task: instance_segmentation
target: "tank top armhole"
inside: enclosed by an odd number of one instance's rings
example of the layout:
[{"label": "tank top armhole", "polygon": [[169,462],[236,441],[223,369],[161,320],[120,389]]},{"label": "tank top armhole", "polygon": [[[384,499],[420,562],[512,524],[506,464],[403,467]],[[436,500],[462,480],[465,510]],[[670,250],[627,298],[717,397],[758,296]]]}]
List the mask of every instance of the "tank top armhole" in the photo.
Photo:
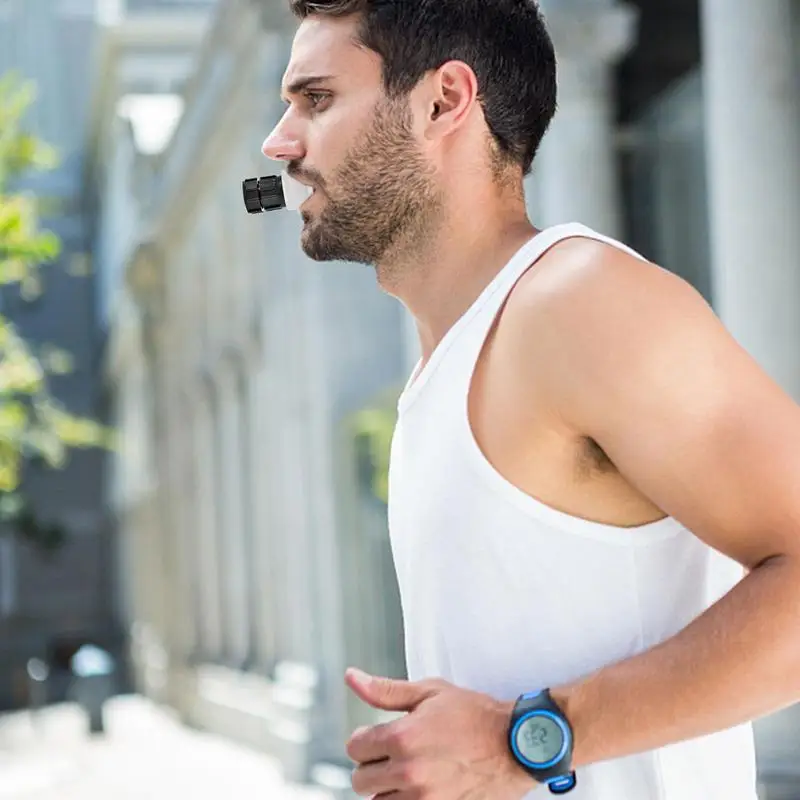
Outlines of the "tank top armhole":
[{"label": "tank top armhole", "polygon": [[476,328],[470,332],[472,344],[464,387],[460,394],[458,417],[465,462],[469,464],[474,474],[483,484],[519,509],[544,523],[572,533],[621,544],[648,544],[673,536],[685,529],[681,523],[669,516],[637,526],[621,527],[574,516],[543,503],[518,487],[499,472],[484,453],[474,434],[469,413],[469,401],[479,358],[484,350],[488,336],[501,316],[507,302],[519,282],[547,252],[562,242],[574,238],[587,238],[613,246],[644,261],[644,257],[621,243],[579,224],[568,224],[549,231],[555,235],[538,249],[535,257],[526,265],[514,270],[513,277],[504,283],[502,292],[495,292],[492,304],[487,302],[474,322]]}]

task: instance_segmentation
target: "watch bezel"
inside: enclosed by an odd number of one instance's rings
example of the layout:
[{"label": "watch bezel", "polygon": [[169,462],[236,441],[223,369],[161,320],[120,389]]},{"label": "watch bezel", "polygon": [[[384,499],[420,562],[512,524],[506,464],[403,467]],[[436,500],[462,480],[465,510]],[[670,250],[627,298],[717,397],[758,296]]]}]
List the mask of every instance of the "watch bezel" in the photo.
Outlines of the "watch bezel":
[{"label": "watch bezel", "polygon": [[[510,738],[515,757],[523,764],[534,770],[546,770],[556,765],[565,758],[570,749],[572,736],[570,728],[561,717],[552,711],[543,708],[528,710],[516,720],[512,729]],[[517,742],[520,729],[525,722],[534,717],[546,717],[556,723],[562,734],[562,743],[559,751],[555,757],[545,762],[536,762],[532,761],[522,754]]]}]

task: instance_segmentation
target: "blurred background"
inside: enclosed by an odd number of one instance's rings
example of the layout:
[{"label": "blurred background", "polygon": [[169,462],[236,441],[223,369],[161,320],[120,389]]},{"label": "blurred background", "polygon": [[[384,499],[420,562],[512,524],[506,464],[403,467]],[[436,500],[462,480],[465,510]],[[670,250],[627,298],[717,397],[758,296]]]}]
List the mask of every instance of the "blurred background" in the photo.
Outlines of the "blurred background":
[{"label": "blurred background", "polygon": [[[283,113],[278,91],[295,29],[284,0],[0,0],[0,674],[0,798],[218,797],[237,788],[249,796],[346,798],[351,768],[343,746],[353,728],[379,719],[346,691],[342,676],[348,664],[393,677],[404,677],[402,623],[386,524],[386,471],[396,398],[418,356],[416,335],[400,305],[377,290],[372,270],[350,264],[313,264],[299,251],[300,218],[294,213],[248,216],[242,204],[241,180],[278,171],[260,152],[261,143]],[[532,219],[539,227],[575,219],[622,240],[697,286],[747,350],[796,398],[800,397],[800,8],[799,0],[542,0],[560,58],[560,111],[526,187]],[[759,773],[764,800],[800,799],[800,713],[794,708],[758,722]]]}]

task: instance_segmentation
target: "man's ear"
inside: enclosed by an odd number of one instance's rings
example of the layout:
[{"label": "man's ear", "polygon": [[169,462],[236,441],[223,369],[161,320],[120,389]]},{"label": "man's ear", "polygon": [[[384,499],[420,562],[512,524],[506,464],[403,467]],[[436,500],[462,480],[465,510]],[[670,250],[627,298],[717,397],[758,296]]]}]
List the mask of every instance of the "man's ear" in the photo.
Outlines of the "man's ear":
[{"label": "man's ear", "polygon": [[463,125],[477,102],[478,92],[478,81],[472,68],[460,61],[449,61],[443,65],[432,75],[428,85],[428,95],[425,99],[426,103],[425,136],[431,139],[445,137]]}]

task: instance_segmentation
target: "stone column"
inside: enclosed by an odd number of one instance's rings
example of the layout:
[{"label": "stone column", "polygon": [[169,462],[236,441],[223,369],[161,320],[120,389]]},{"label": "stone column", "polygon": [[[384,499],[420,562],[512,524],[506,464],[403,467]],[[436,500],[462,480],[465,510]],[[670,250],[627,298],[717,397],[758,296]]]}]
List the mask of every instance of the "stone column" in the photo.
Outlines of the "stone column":
[{"label": "stone column", "polygon": [[275,255],[269,265],[269,276],[272,282],[271,290],[265,299],[264,364],[268,386],[262,409],[270,461],[267,516],[270,527],[270,554],[279,573],[272,573],[276,586],[272,595],[275,625],[273,643],[281,660],[308,662],[314,655],[314,641],[309,564],[312,554],[310,511],[309,506],[311,491],[308,482],[306,441],[310,400],[304,386],[304,372],[306,368],[306,326],[300,301],[302,293],[303,271],[308,265],[301,263],[295,247],[299,236],[297,221],[290,216],[280,220],[266,219],[264,237]]},{"label": "stone column", "polygon": [[200,568],[201,599],[198,617],[200,622],[198,630],[199,648],[204,659],[214,660],[220,655],[222,626],[219,572],[221,568],[217,534],[217,518],[215,485],[214,430],[210,381],[206,377],[199,384],[193,419],[193,454],[195,495],[192,499],[192,519],[195,527]]},{"label": "stone column", "polygon": [[276,525],[271,524],[274,467],[272,463],[274,456],[273,443],[267,422],[270,406],[267,383],[268,376],[260,347],[253,357],[249,383],[249,437],[247,477],[249,481],[252,536],[254,551],[250,574],[253,581],[253,590],[251,660],[260,671],[270,674],[277,658],[276,615],[276,604],[279,600],[279,582],[283,567],[278,561],[279,543]]},{"label": "stone column", "polygon": [[800,81],[797,68],[791,0],[754,3],[743,0],[703,0],[702,21],[714,307],[730,331],[771,376],[800,401]]},{"label": "stone column", "polygon": [[173,425],[177,430],[178,450],[176,484],[179,523],[180,555],[182,562],[184,599],[186,619],[186,650],[187,664],[202,654],[201,620],[202,582],[198,532],[196,528],[196,483],[194,453],[195,444],[191,413],[194,398],[187,389],[191,384],[185,377],[188,371],[180,370],[181,384],[174,388]]},{"label": "stone column", "polygon": [[558,110],[534,166],[533,183],[537,195],[535,207],[541,210],[541,218],[533,220],[541,227],[567,222],[581,222],[604,234],[616,237],[622,235],[621,209],[614,141],[615,131],[614,66],[634,43],[638,15],[632,6],[607,0],[542,0],[541,5],[556,48],[558,63]]},{"label": "stone column", "polygon": [[158,556],[164,576],[164,585],[161,597],[163,620],[163,643],[167,657],[167,677],[166,696],[170,704],[184,711],[186,665],[196,645],[194,626],[195,616],[191,594],[191,571],[193,564],[186,557],[185,518],[181,482],[184,467],[182,438],[185,433],[177,404],[179,397],[176,378],[177,362],[175,326],[165,313],[153,333],[153,390],[155,394],[154,423],[155,452],[158,464],[159,513],[161,528]]},{"label": "stone column", "polygon": [[225,571],[224,633],[226,661],[233,666],[242,666],[248,657],[250,648],[249,585],[244,508],[245,494],[243,490],[241,425],[239,401],[236,383],[237,369],[232,362],[224,363],[219,375],[220,415],[218,431],[219,438],[220,472],[221,527],[218,539],[223,552],[222,567]]},{"label": "stone column", "polygon": [[310,267],[296,258],[287,261],[285,269],[292,271],[285,299],[285,312],[288,316],[283,325],[284,335],[291,336],[292,348],[286,348],[280,380],[285,382],[286,404],[283,408],[281,458],[283,466],[284,516],[286,527],[283,533],[292,543],[286,549],[290,597],[290,617],[293,627],[288,636],[293,660],[303,663],[311,663],[316,652],[313,578],[313,546],[311,535],[313,490],[309,483],[308,465],[310,441],[308,426],[310,421],[312,398],[307,394],[305,372],[308,368],[308,324],[302,304],[304,285],[308,278],[304,271]]}]

